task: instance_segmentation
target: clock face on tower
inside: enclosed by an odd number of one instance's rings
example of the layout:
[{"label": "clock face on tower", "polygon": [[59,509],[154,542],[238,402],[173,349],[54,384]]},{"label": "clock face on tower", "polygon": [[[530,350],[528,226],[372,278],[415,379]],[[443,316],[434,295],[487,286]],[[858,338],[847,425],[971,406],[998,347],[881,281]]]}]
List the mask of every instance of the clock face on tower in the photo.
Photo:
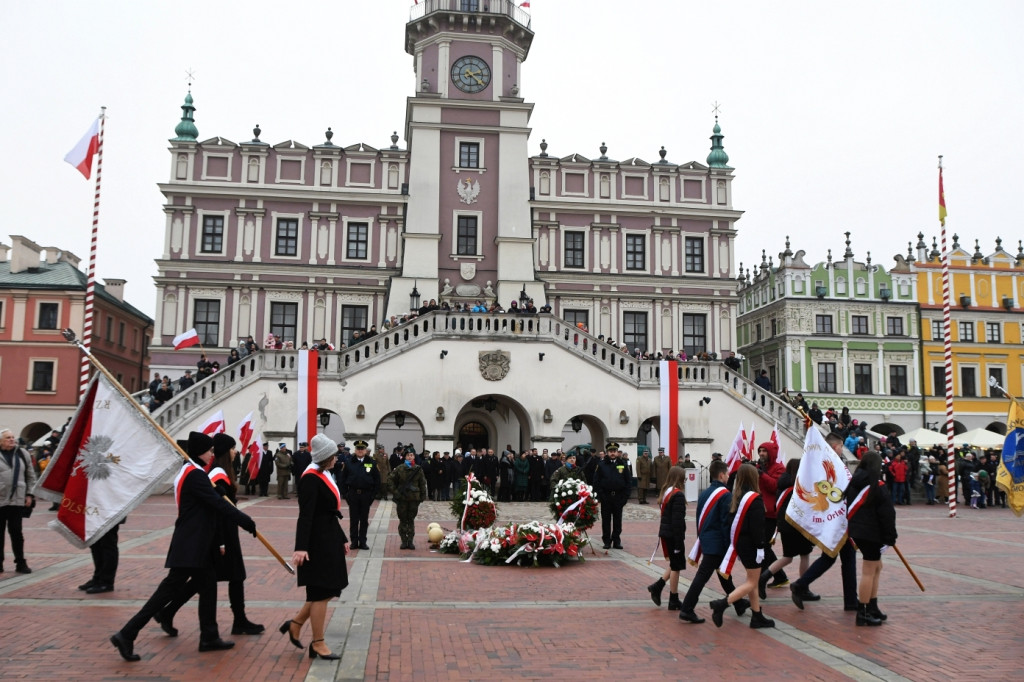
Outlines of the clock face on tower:
[{"label": "clock face on tower", "polygon": [[468,93],[478,93],[487,87],[490,81],[491,75],[490,69],[487,63],[479,57],[467,56],[459,59],[453,64],[451,72],[452,80],[459,89]]}]

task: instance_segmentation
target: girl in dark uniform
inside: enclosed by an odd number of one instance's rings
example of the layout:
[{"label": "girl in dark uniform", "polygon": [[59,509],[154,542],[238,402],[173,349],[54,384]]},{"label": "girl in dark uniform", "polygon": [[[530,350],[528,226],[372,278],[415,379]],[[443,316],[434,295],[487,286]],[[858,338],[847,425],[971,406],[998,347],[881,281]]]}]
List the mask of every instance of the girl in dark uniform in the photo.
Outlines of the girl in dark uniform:
[{"label": "girl in dark uniform", "polygon": [[327,603],[331,598],[340,597],[342,591],[348,584],[345,556],[345,546],[348,540],[340,524],[341,495],[330,472],[335,462],[337,451],[336,443],[323,434],[316,434],[310,443],[312,462],[300,476],[298,485],[299,517],[297,521],[295,547],[292,559],[297,571],[298,585],[306,588],[306,602],[293,619],[282,624],[280,631],[288,634],[291,643],[301,649],[299,638],[302,627],[308,619],[311,625],[313,639],[308,648],[309,657],[336,660],[341,657],[332,653],[324,642],[324,634]]},{"label": "girl in dark uniform", "polygon": [[[766,588],[768,583],[776,573],[791,563],[794,557],[798,557],[801,576],[807,569],[809,564],[809,557],[814,545],[786,520],[785,514],[792,496],[800,461],[794,457],[788,461],[785,472],[778,480],[777,488],[778,494],[776,503],[778,536],[781,540],[783,555],[762,571],[758,584],[758,593],[761,600],[766,599]],[[820,596],[805,589],[802,595],[802,601],[818,601]]]},{"label": "girl in dark uniform", "polygon": [[668,581],[670,589],[668,610],[680,610],[680,602],[678,591],[679,572],[685,569],[686,559],[685,542],[687,505],[683,488],[685,473],[681,467],[672,467],[664,487],[660,492],[659,499],[661,510],[661,517],[658,535],[660,539],[664,557],[669,563],[662,577],[648,588],[653,602],[660,607],[662,590]]},{"label": "girl in dark uniform", "polygon": [[883,545],[893,546],[897,538],[893,501],[887,488],[881,481],[882,460],[877,452],[870,452],[864,455],[845,492],[849,535],[863,556],[862,575],[859,588],[856,624],[860,626],[878,626],[888,617],[878,609],[877,601],[880,573],[882,568],[881,553]]},{"label": "girl in dark uniform", "polygon": [[730,532],[731,545],[719,570],[724,574],[730,575],[735,564],[741,562],[746,574],[746,580],[725,598],[711,601],[712,618],[716,626],[721,627],[724,612],[728,606],[745,597],[750,599],[752,618],[749,626],[754,629],[775,627],[775,622],[763,615],[757,593],[758,582],[760,575],[760,565],[764,558],[764,540],[765,508],[759,492],[758,470],[748,463],[741,466],[736,476],[731,505],[732,522]]}]

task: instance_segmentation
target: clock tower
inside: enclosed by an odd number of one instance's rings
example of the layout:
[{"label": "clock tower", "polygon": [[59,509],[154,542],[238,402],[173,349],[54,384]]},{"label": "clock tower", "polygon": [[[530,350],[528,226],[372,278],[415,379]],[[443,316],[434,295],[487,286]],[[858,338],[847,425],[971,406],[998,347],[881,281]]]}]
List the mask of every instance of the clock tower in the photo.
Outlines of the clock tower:
[{"label": "clock tower", "polygon": [[423,0],[412,8],[412,17],[406,27],[406,51],[413,57],[418,91],[408,99],[405,135],[411,157],[401,276],[392,279],[388,315],[405,313],[409,295],[415,287],[425,301],[442,298],[467,301],[497,298],[505,307],[524,290],[540,307],[544,289],[534,278],[528,158],[529,119],[534,106],[520,98],[520,73],[533,39],[529,14],[510,0]]}]

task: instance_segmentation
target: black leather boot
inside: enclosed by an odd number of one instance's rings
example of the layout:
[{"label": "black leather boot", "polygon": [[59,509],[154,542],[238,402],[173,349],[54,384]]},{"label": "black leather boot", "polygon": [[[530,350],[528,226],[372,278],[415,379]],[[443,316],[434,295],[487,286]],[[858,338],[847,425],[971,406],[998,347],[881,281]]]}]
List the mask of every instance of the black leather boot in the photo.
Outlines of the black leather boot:
[{"label": "black leather boot", "polygon": [[877,598],[874,598],[869,601],[868,606],[868,612],[876,618],[882,621],[886,621],[888,616],[880,611],[877,602]]},{"label": "black leather boot", "polygon": [[764,616],[763,611],[751,611],[750,629],[775,628],[775,621]]},{"label": "black leather boot", "polygon": [[882,621],[868,611],[868,605],[863,603],[859,603],[857,611],[856,622],[856,626],[880,626]]},{"label": "black leather boot", "polygon": [[767,596],[766,590],[768,582],[772,579],[773,574],[766,568],[761,573],[758,583],[758,592],[760,600],[765,600]]},{"label": "black leather boot", "polygon": [[651,599],[656,606],[660,606],[662,601],[661,596],[662,591],[666,583],[663,578],[659,578],[656,582],[648,586],[647,588],[650,593]]},{"label": "black leather boot", "polygon": [[681,609],[681,604],[678,593],[670,593],[668,605],[666,610],[673,611],[677,611]]}]

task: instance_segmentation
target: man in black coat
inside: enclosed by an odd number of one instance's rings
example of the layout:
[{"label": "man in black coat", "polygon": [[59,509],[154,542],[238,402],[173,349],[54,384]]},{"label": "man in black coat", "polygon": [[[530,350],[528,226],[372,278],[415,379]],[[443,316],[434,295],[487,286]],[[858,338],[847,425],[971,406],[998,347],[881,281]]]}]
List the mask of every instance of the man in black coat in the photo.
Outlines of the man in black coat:
[{"label": "man in black coat", "polygon": [[190,432],[186,448],[192,461],[185,463],[173,482],[178,513],[165,565],[169,572],[143,608],[109,639],[126,661],[138,661],[141,657],[134,652],[134,641],[141,630],[182,588],[189,579],[196,582],[199,596],[198,611],[200,626],[199,652],[230,649],[235,643],[220,639],[216,617],[216,577],[214,560],[217,550],[217,514],[224,516],[255,536],[257,530],[253,520],[217,494],[207,475],[200,466],[208,466],[213,456],[213,439],[203,433]]},{"label": "man in black coat", "polygon": [[312,462],[312,456],[307,442],[300,442],[298,451],[294,453],[292,460],[292,473],[296,481],[298,481],[307,468]]},{"label": "man in black coat", "polygon": [[270,450],[269,443],[265,444],[257,476],[257,481],[259,488],[259,495],[264,497],[268,496],[270,480],[275,468],[273,454]]},{"label": "man in black coat", "polygon": [[603,547],[607,549],[611,548],[622,549],[621,541],[622,511],[629,498],[632,477],[627,461],[619,456],[619,445],[615,441],[606,444],[607,457],[598,463],[594,478],[594,486],[601,508]]},{"label": "man in black coat", "polygon": [[381,485],[380,473],[373,458],[368,453],[368,443],[364,440],[356,440],[354,444],[355,452],[346,461],[342,473],[339,487],[342,495],[347,501],[349,509],[350,527],[349,540],[353,549],[370,550],[367,541],[367,532],[370,507]]},{"label": "man in black coat", "polygon": [[493,449],[488,449],[482,453],[478,466],[478,470],[476,476],[486,487],[493,497],[497,486],[498,470],[498,461]]}]

